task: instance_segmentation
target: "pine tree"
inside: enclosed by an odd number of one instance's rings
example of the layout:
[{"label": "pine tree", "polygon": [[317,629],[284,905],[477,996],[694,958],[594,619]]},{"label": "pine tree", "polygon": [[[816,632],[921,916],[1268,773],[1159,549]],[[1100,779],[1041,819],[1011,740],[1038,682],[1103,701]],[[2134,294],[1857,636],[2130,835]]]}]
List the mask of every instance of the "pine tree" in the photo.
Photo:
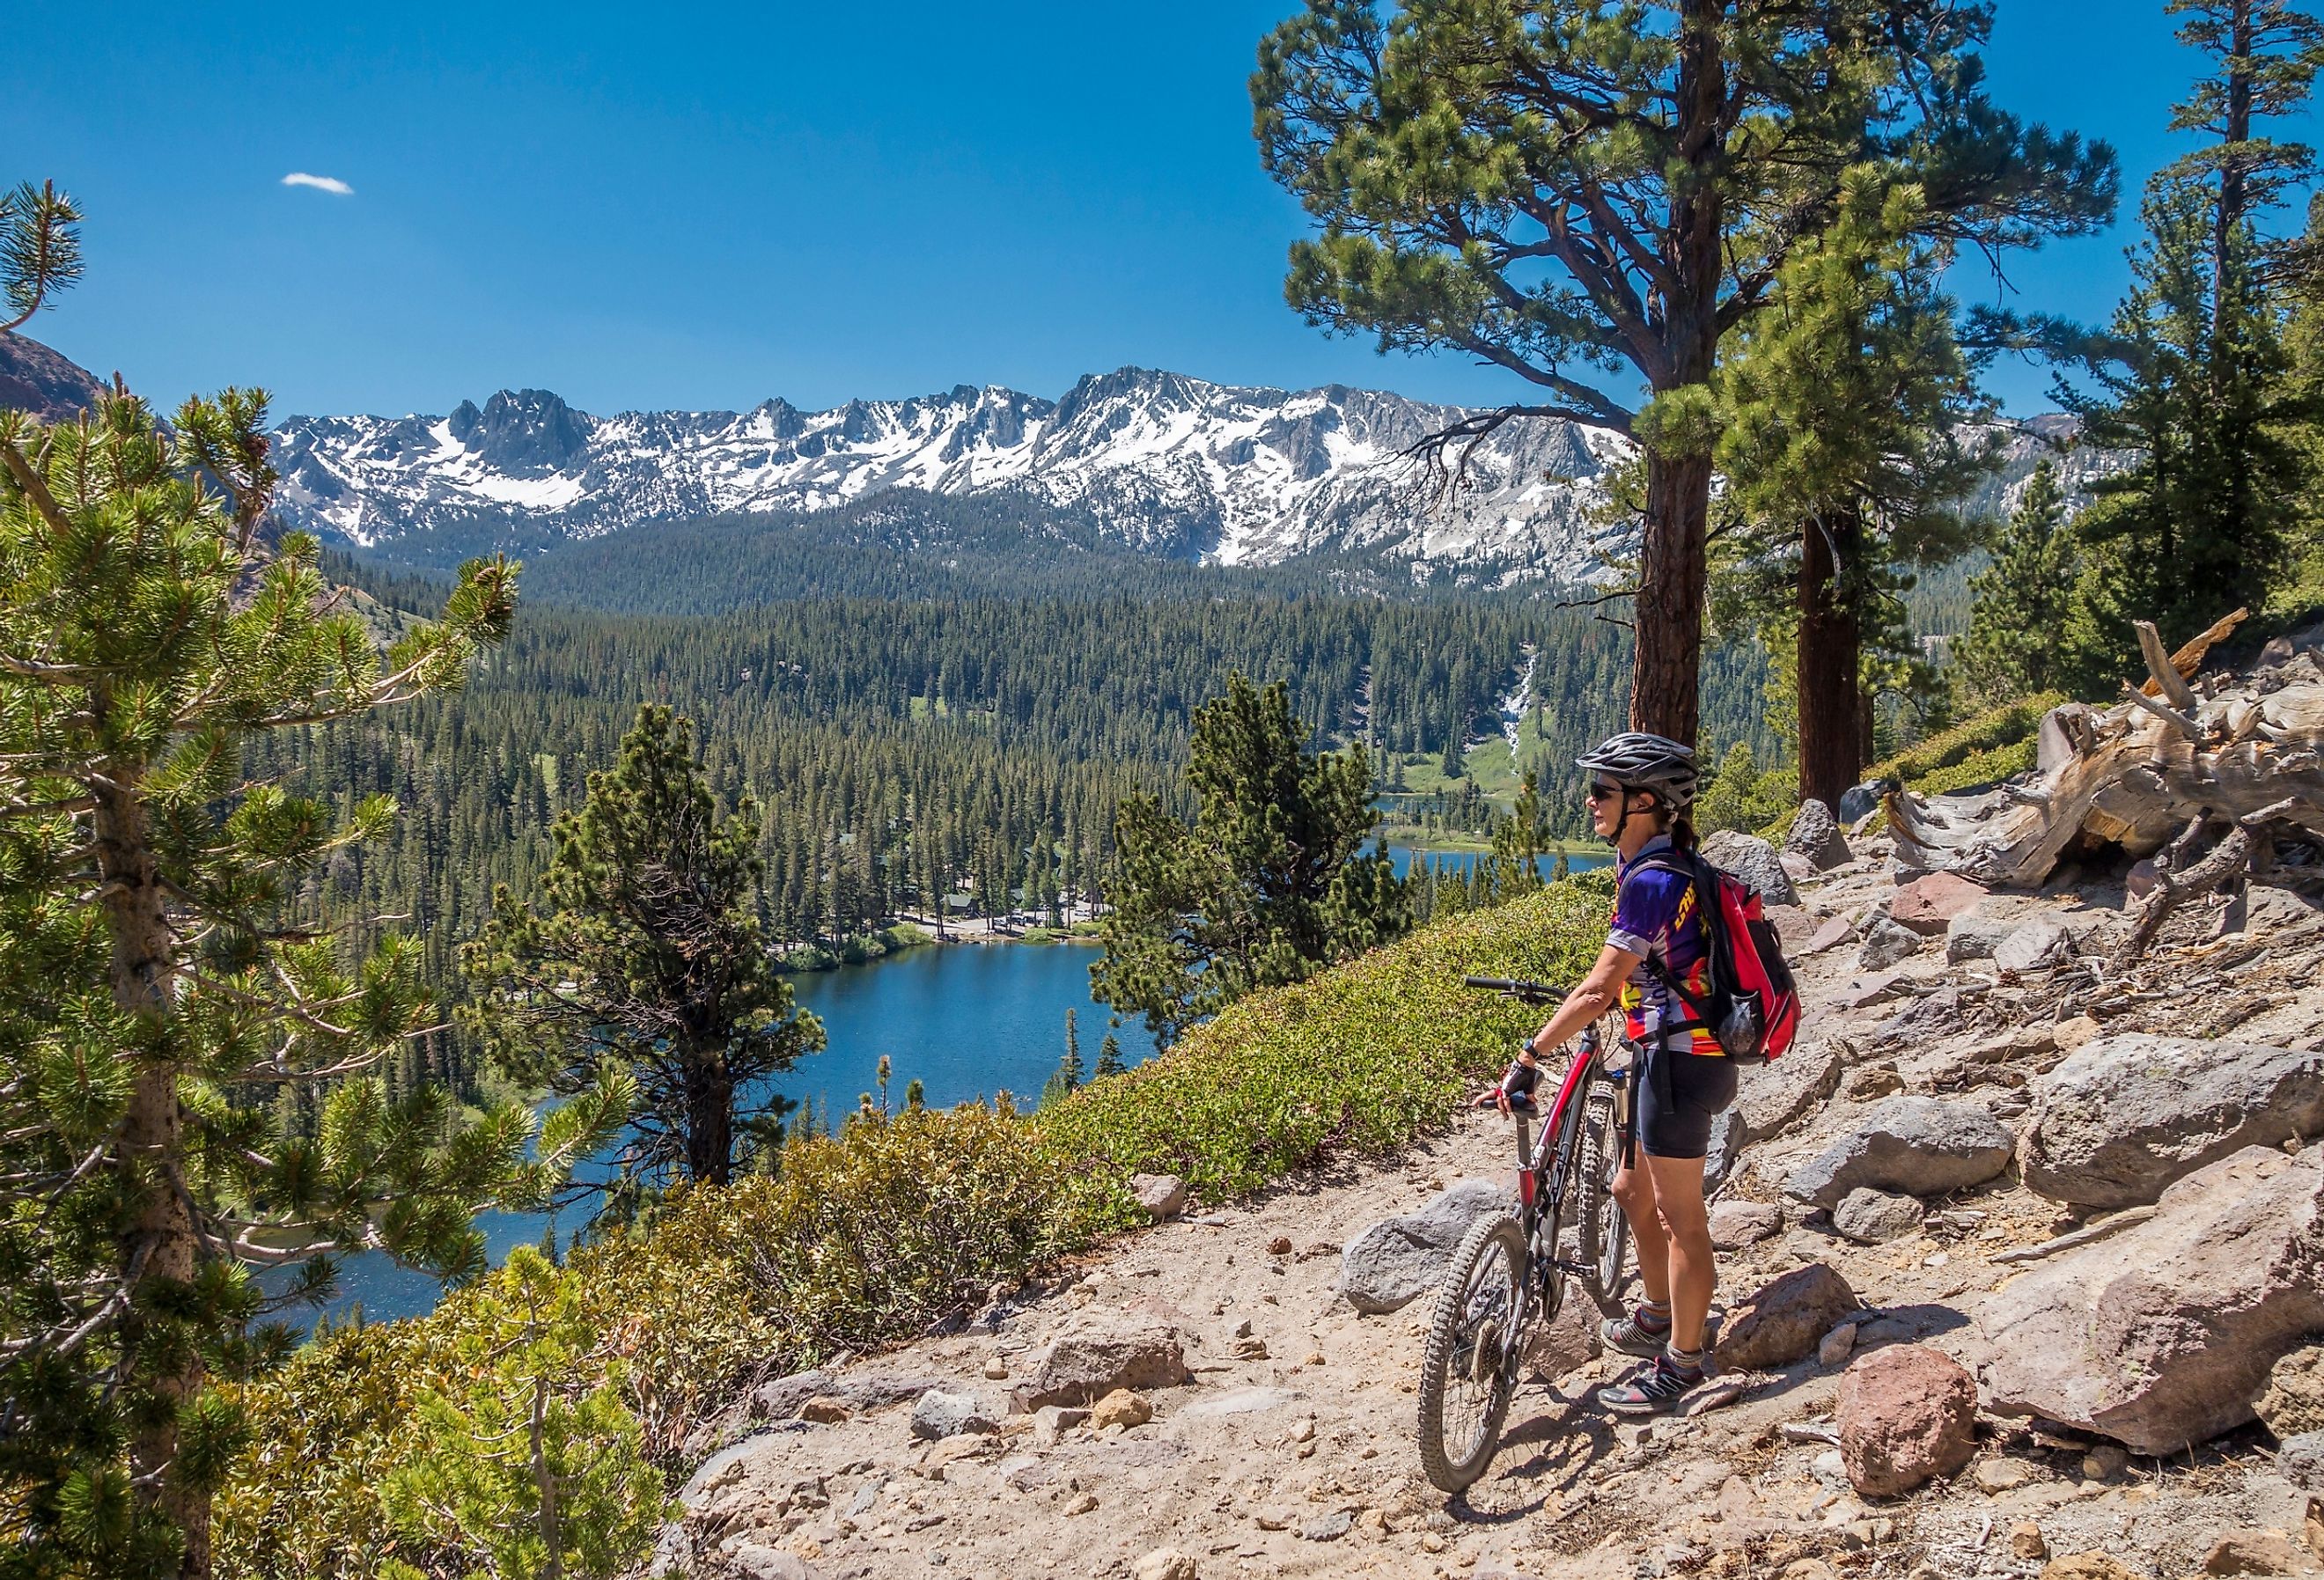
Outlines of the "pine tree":
[{"label": "pine tree", "polygon": [[764,1081],[825,1045],[816,1017],[793,1011],[791,995],[761,933],[757,807],[749,799],[723,818],[693,751],[690,725],[662,705],[641,706],[613,769],[591,773],[583,807],[558,818],[555,853],[534,902],[520,902],[504,884],[494,892],[493,920],[463,953],[464,968],[479,991],[465,1017],[512,1076],[562,1092],[588,1088],[613,1070],[635,1082],[629,1173],[647,1181],[730,1179],[738,1129],[774,1108]]},{"label": "pine tree", "polygon": [[1495,824],[1492,845],[1490,887],[1497,900],[1504,900],[1538,889],[1542,883],[1538,859],[1550,849],[1553,840],[1537,787],[1529,777],[1517,797],[1511,815]]},{"label": "pine tree", "polygon": [[2066,518],[2065,499],[2053,466],[2044,461],[2030,476],[2006,524],[1992,543],[1992,564],[1969,582],[1974,604],[1968,629],[1953,644],[1950,679],[1962,712],[1974,712],[2052,689],[2065,678],[2059,641],[2078,574],[2078,543]]},{"label": "pine tree", "polygon": [[1239,673],[1230,676],[1226,693],[1196,711],[1187,772],[1200,807],[1192,827],[1173,818],[1156,798],[1135,797],[1121,802],[1115,833],[1122,870],[1102,931],[1104,956],[1091,968],[1095,997],[1120,1012],[1139,1012],[1163,1042],[1255,988],[1294,982],[1399,934],[1410,924],[1403,890],[1384,851],[1360,856],[1373,825],[1369,767],[1360,745],[1335,754],[1310,752],[1282,681],[1257,689]]},{"label": "pine tree", "polygon": [[[1510,370],[1538,396],[1462,421],[1441,437],[1456,469],[1465,443],[1512,418],[1560,417],[1633,435],[1645,446],[1643,554],[1630,704],[1633,725],[1691,741],[1696,735],[1715,416],[1710,385],[1726,336],[1766,306],[1791,248],[1821,234],[1837,212],[1847,171],[1868,161],[1925,187],[1928,229],[1989,248],[2089,230],[2111,218],[2116,175],[2110,150],[2023,125],[1988,103],[1976,55],[1991,24],[1986,5],[1895,6],[1870,0],[1779,7],[1717,0],[1478,0],[1473,4],[1313,0],[1263,41],[1252,91],[1264,162],[1310,213],[1321,234],[1294,245],[1286,295],[1313,323],[1376,337],[1381,350],[1446,347]],[[1630,406],[1588,381],[1628,366],[1651,400]]]},{"label": "pine tree", "polygon": [[1952,249],[1920,239],[1927,226],[1922,192],[1866,165],[1844,178],[1838,215],[1820,237],[1796,247],[1782,266],[1770,309],[1751,319],[1716,378],[1723,430],[1715,453],[1729,485],[1720,506],[1735,518],[1722,546],[1729,572],[1720,578],[1722,627],[1757,630],[1764,641],[1785,649],[1784,707],[1796,730],[1799,793],[1835,807],[1870,760],[1871,725],[1881,670],[1929,684],[1900,613],[1914,568],[1950,562],[1969,550],[1975,533],[1959,504],[1997,457],[1994,447],[1969,437],[1989,411],[1954,331],[1954,306],[1938,287]]},{"label": "pine tree", "polygon": [[[583,1306],[581,1287],[538,1252],[521,1247],[512,1252],[503,1273],[464,1314],[456,1354],[443,1382],[422,1389],[414,1406],[418,1437],[383,1488],[384,1502],[396,1525],[417,1538],[481,1564],[474,1572],[500,1580],[608,1580],[631,1572],[648,1551],[669,1509],[659,1474],[646,1455],[640,1425],[622,1401],[622,1366],[595,1354],[600,1340]],[[426,1580],[420,1570],[390,1558],[381,1580]]]},{"label": "pine tree", "polygon": [[2303,11],[2275,0],[2172,0],[2181,42],[2211,56],[2216,69],[2174,112],[2173,129],[2207,131],[2213,140],[2156,174],[2143,207],[2148,238],[2132,253],[2135,287],[2114,317],[2112,356],[2098,367],[2098,396],[2075,399],[2089,443],[2136,453],[2130,471],[2096,484],[2094,504],[2076,523],[2088,550],[2068,639],[2074,687],[2090,695],[2107,693],[2136,661],[2132,620],[2150,618],[2174,645],[2239,605],[2259,608],[2288,568],[2308,478],[2306,458],[2291,435],[2314,417],[2301,383],[2292,378],[2284,340],[2289,303],[2277,289],[2291,247],[2264,233],[2259,221],[2289,186],[2313,171],[2311,150],[2260,135],[2258,119],[2295,115],[2305,106],[2324,54],[2324,30]]},{"label": "pine tree", "polygon": [[1120,1042],[1114,1032],[1110,1030],[1102,1040],[1093,1072],[1093,1078],[1102,1079],[1122,1074],[1127,1067],[1122,1057]]},{"label": "pine tree", "polygon": [[[274,485],[263,393],[237,389],[186,402],[166,426],[117,386],[80,419],[45,429],[23,413],[0,413],[0,1574],[140,1577],[209,1572],[209,1495],[241,1438],[240,1414],[213,1380],[250,1372],[287,1351],[285,1329],[248,1326],[283,1303],[328,1293],[337,1252],[372,1245],[449,1278],[480,1271],[479,1206],[541,1200],[628,1094],[601,1087],[540,1128],[514,1104],[465,1124],[438,1082],[391,1095],[385,1075],[435,1020],[412,940],[380,934],[365,953],[298,912],[315,873],[389,828],[396,808],[387,797],[348,798],[342,818],[323,800],[243,771],[270,734],[358,716],[460,684],[475,652],[502,640],[513,607],[515,568],[498,559],[466,565],[438,622],[413,622],[383,655],[372,633],[320,577],[312,538],[263,531]],[[60,194],[22,189],[0,206],[0,285],[19,323],[78,272],[75,209]],[[300,1267],[290,1296],[263,1299],[251,1264]],[[286,1135],[277,1116],[304,1110],[313,1123]]]}]

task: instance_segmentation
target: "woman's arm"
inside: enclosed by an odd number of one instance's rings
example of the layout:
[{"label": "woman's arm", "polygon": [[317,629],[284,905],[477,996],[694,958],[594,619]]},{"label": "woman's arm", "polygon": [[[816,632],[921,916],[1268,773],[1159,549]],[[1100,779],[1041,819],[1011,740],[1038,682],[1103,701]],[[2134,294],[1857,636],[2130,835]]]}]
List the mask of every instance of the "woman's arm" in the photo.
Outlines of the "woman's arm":
[{"label": "woman's arm", "polygon": [[1643,956],[1609,944],[1583,982],[1570,993],[1564,1003],[1531,1040],[1537,1056],[1546,1058],[1552,1050],[1569,1040],[1616,1004],[1622,985],[1629,980]]}]

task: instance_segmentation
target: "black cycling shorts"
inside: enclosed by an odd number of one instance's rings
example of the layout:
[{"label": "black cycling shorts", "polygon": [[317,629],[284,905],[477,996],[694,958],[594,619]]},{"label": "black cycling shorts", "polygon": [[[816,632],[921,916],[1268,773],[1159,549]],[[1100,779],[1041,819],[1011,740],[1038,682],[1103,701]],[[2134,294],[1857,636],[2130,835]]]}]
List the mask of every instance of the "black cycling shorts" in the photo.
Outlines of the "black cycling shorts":
[{"label": "black cycling shorts", "polygon": [[1738,1088],[1738,1068],[1729,1058],[1678,1051],[1665,1048],[1652,1052],[1632,1098],[1637,1144],[1649,1156],[1672,1159],[1702,1159],[1707,1155],[1713,1118],[1734,1102]]}]

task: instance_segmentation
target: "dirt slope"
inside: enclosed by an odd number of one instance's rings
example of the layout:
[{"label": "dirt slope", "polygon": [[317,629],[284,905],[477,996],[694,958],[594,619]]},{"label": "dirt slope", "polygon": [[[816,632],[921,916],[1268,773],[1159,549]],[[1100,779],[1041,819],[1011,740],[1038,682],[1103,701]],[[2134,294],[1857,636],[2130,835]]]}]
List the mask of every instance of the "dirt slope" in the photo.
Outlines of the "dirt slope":
[{"label": "dirt slope", "polygon": [[[1610,1421],[1588,1396],[1620,1369],[1609,1357],[1523,1388],[1492,1470],[1465,1499],[1447,1501],[1420,1478],[1412,1443],[1415,1378],[1429,1298],[1387,1317],[1359,1317],[1335,1291],[1341,1244],[1369,1222],[1416,1207],[1448,1183],[1511,1166],[1507,1121],[1476,1113],[1402,1159],[1298,1182],[1265,1198],[1130,1236],[1066,1281],[997,1304],[973,1329],[852,1363],[841,1376],[929,1378],[988,1400],[1001,1429],[923,1443],[912,1437],[910,1403],[859,1410],[831,1423],[752,1421],[739,1405],[726,1434],[754,1433],[708,1459],[686,1495],[692,1512],[666,1536],[664,1563],[742,1575],[2034,1575],[2047,1556],[2104,1548],[2146,1574],[2193,1574],[2224,1531],[2274,1527],[2297,1562],[2306,1498],[2272,1471],[2266,1433],[2254,1427],[2172,1463],[2084,1457],[2094,1444],[1987,1419],[1969,1468],[1905,1498],[1869,1508],[1850,1492],[1829,1445],[1801,1429],[1830,1417],[1843,1357],[1767,1375],[1739,1402],[1647,1428]],[[1860,1342],[1923,1341],[1975,1364],[1976,1305],[2016,1270],[1991,1259],[2073,1226],[2056,1206],[2020,1187],[2015,1173],[1936,1204],[1922,1233],[1871,1247],[1841,1240],[1793,1206],[1775,1237],[1722,1259],[1721,1301],[1735,1301],[1808,1260],[1833,1265],[1881,1316]],[[1947,966],[1941,938],[1873,998],[1851,940],[1803,962],[1813,1008],[1807,1038],[1842,1051],[1840,1092],[1748,1152],[1726,1195],[1774,1202],[1787,1162],[1893,1090],[1967,1093],[2006,1118],[2022,1107],[2024,1065],[1971,1063],[1946,1049],[1959,1025],[1897,1031],[1895,1019],[1940,983],[1993,985],[1991,963]],[[1184,1333],[1194,1382],[1151,1392],[1151,1423],[1044,1435],[1031,1416],[1004,1413],[1008,1393],[1060,1326],[1106,1316],[1167,1317]],[[2275,889],[2174,920],[2171,946],[2194,959],[2251,926],[2295,942],[2262,958],[2236,1037],[2292,1044],[2324,1030],[2312,937],[2324,929],[2311,900]],[[1861,859],[1810,885],[1785,924],[1795,941],[1892,893],[1884,863]],[[2005,915],[2050,916],[2098,937],[2119,925],[2120,889],[2069,878],[2041,896],[1988,902]],[[2135,1003],[2118,1027],[2184,1021],[2191,1008],[2163,994]],[[2196,994],[2215,1018],[2227,990],[2215,983]],[[1238,1337],[1260,1340],[1266,1358],[1237,1359]]]}]

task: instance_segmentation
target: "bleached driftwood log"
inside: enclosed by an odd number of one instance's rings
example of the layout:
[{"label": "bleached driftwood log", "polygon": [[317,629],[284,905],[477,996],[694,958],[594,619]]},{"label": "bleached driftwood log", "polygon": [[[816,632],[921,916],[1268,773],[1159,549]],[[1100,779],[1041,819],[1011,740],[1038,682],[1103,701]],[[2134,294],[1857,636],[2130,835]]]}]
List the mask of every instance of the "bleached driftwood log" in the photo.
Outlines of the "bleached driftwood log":
[{"label": "bleached driftwood log", "polygon": [[2042,882],[2069,849],[2109,845],[2143,857],[2209,824],[2225,827],[2240,860],[2279,827],[2324,839],[2324,667],[2311,650],[2244,673],[2195,677],[2209,647],[2243,617],[2240,610],[2167,660],[2150,625],[2140,632],[2151,679],[2111,708],[2068,704],[2043,720],[2039,769],[1985,793],[1926,797],[1893,790],[1885,801],[1901,863],[1910,867],[1954,871],[1991,886],[2031,886]]}]

